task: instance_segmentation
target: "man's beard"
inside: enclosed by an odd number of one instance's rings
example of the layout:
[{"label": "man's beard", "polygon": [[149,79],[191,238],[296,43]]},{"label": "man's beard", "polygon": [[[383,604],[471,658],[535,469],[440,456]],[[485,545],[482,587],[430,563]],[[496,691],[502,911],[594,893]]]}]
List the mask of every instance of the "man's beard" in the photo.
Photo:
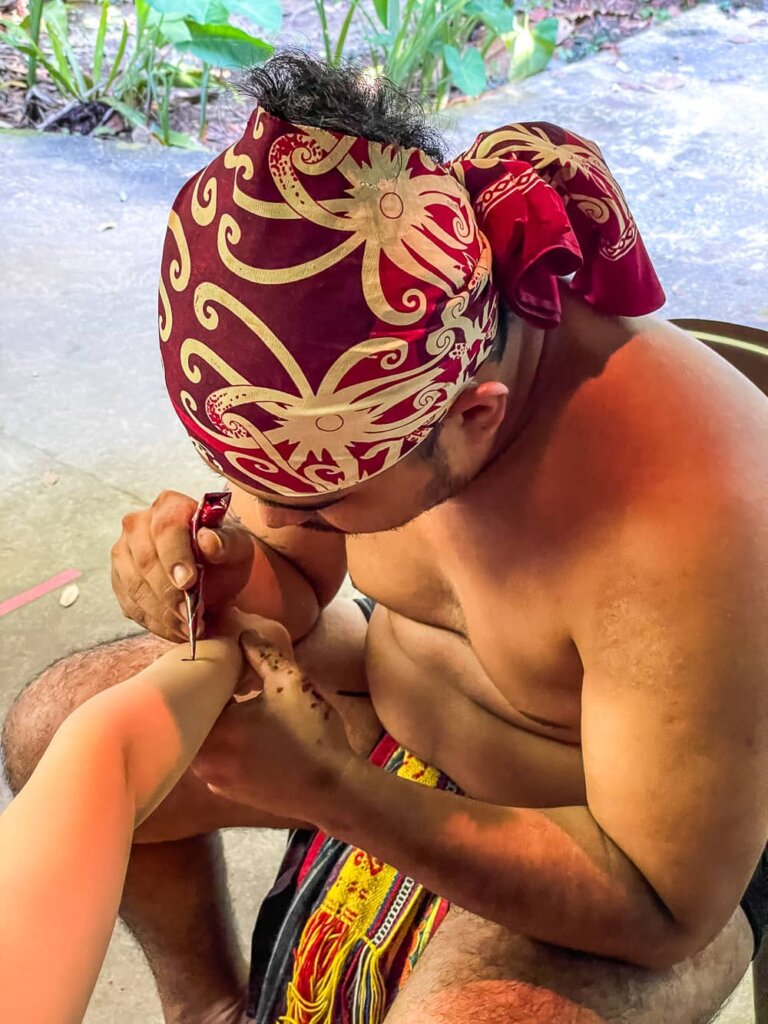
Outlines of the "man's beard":
[{"label": "man's beard", "polygon": [[350,537],[355,537],[368,532],[388,532],[401,529],[423,514],[450,499],[463,490],[471,478],[463,478],[452,474],[447,460],[438,445],[429,459],[434,474],[424,488],[418,510],[399,522],[382,530],[350,532],[335,527],[322,520],[308,520],[298,525],[302,528],[318,532],[334,533]]},{"label": "man's beard", "polygon": [[325,532],[346,535],[347,531],[339,529],[321,520],[308,520],[299,524],[300,528],[311,530],[318,532]]},{"label": "man's beard", "polygon": [[457,495],[469,483],[470,479],[452,474],[447,460],[438,443],[431,458],[434,473],[432,478],[426,486],[422,494],[422,508],[419,515],[436,507]]}]

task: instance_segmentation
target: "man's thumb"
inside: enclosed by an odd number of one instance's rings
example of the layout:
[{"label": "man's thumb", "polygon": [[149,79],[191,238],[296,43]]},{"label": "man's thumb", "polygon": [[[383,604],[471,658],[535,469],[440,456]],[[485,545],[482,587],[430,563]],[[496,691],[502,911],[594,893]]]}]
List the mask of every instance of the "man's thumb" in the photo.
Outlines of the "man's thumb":
[{"label": "man's thumb", "polygon": [[246,561],[253,557],[253,538],[243,529],[225,528],[219,530],[203,529],[198,533],[197,542],[201,553],[207,562],[218,565],[237,564]]}]

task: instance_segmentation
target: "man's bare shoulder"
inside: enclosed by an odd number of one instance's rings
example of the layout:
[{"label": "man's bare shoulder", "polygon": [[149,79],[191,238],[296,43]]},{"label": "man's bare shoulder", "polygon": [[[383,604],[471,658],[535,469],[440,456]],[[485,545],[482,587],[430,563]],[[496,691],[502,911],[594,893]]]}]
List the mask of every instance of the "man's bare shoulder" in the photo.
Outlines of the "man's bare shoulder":
[{"label": "man's bare shoulder", "polygon": [[750,381],[697,339],[657,317],[618,322],[613,343],[609,332],[590,345],[575,350],[573,374],[563,393],[562,406],[548,435],[547,463],[571,492],[560,495],[561,502],[572,498],[576,506],[605,520],[640,512],[643,507],[666,506],[669,512],[695,512],[729,494],[765,502],[768,485],[768,399]]},{"label": "man's bare shoulder", "polygon": [[529,564],[531,551],[542,553],[535,563],[549,567],[545,575],[559,587],[558,608],[578,607],[598,594],[606,567],[631,564],[647,545],[665,543],[668,571],[683,554],[685,541],[697,534],[703,542],[721,545],[725,533],[751,544],[756,530],[768,541],[768,398],[732,367],[694,338],[657,318],[648,317],[633,321],[622,320],[576,342],[567,355],[569,364],[524,452],[489,475],[486,485],[479,489],[486,536],[492,531],[495,557],[503,550],[510,565]]}]

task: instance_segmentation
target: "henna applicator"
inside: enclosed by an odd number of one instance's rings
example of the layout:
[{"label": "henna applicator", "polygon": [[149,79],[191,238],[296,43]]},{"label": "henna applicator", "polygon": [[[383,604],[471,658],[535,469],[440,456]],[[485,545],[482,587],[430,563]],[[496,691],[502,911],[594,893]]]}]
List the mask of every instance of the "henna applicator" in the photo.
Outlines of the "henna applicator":
[{"label": "henna applicator", "polygon": [[190,649],[190,659],[184,659],[194,661],[196,657],[196,635],[202,611],[202,591],[204,575],[204,569],[198,545],[198,533],[201,528],[217,529],[223,521],[231,500],[231,492],[208,492],[203,495],[190,522],[191,542],[197,569],[197,579],[195,585],[184,591]]}]

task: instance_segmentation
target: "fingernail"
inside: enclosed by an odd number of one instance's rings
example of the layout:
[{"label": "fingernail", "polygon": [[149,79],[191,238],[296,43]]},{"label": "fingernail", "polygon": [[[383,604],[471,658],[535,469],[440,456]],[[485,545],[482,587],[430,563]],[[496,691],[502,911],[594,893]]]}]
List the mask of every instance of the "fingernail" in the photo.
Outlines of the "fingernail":
[{"label": "fingernail", "polygon": [[200,532],[198,540],[204,542],[209,551],[213,555],[219,555],[223,549],[223,543],[221,538],[214,530],[206,529]]},{"label": "fingernail", "polygon": [[182,564],[175,564],[172,569],[172,577],[177,587],[183,587],[188,581],[191,575],[188,567]]}]

